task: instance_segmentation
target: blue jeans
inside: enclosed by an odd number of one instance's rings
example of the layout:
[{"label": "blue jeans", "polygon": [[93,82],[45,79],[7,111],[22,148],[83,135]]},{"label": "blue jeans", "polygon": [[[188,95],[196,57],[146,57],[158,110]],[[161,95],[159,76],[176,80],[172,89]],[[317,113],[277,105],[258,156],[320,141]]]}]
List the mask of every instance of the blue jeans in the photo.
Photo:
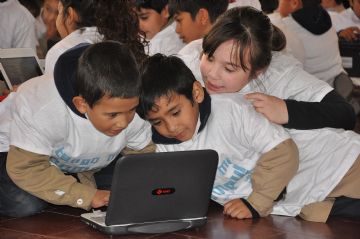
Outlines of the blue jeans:
[{"label": "blue jeans", "polygon": [[0,215],[11,217],[23,217],[32,215],[39,212],[47,207],[48,203],[28,193],[16,186],[13,182],[9,177],[6,170],[6,161],[7,153],[0,152]]}]

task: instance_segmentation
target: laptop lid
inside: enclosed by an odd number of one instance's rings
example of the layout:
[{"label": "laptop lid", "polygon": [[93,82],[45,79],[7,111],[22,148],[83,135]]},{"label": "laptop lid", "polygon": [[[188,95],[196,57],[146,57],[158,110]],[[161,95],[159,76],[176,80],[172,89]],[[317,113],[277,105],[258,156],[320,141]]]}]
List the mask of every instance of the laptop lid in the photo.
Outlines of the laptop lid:
[{"label": "laptop lid", "polygon": [[[206,221],[206,216],[210,199],[218,162],[218,156],[215,150],[197,150],[191,151],[156,153],[127,155],[117,161],[114,172],[110,199],[106,214],[104,226],[91,225],[100,230],[112,234],[122,234],[138,232],[149,233],[169,232],[193,227],[203,225]],[[108,228],[104,228],[105,224]]]},{"label": "laptop lid", "polygon": [[11,48],[9,49],[0,49],[0,70],[1,74],[0,78],[4,80],[8,89],[12,89],[14,85],[19,85],[24,82],[34,77],[42,75],[43,73],[39,60],[36,54],[32,48]]},{"label": "laptop lid", "polygon": [[340,38],[339,41],[339,47],[340,53],[342,60],[343,66],[346,71],[350,77],[360,77],[360,40],[358,40],[350,42]]}]

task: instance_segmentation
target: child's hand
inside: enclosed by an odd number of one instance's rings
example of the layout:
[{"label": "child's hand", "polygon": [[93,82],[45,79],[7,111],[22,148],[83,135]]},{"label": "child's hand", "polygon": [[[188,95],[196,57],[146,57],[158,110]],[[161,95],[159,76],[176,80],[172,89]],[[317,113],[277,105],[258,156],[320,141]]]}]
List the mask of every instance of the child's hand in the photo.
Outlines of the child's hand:
[{"label": "child's hand", "polygon": [[270,121],[277,124],[284,124],[288,123],[288,114],[287,107],[285,101],[279,98],[261,93],[250,93],[245,95],[245,98],[251,101],[256,111],[262,114]]},{"label": "child's hand", "polygon": [[339,32],[339,37],[343,38],[348,41],[353,41],[358,39],[360,33],[360,29],[357,27],[350,27],[345,29],[344,29]]},{"label": "child's hand", "polygon": [[110,191],[104,190],[97,190],[92,201],[92,205],[91,203],[92,208],[98,208],[103,206],[107,206],[109,201],[110,193]]},{"label": "child's hand", "polygon": [[252,216],[251,212],[248,208],[241,200],[242,199],[235,199],[228,202],[224,205],[224,214],[229,216],[233,218],[241,219],[252,218]]}]

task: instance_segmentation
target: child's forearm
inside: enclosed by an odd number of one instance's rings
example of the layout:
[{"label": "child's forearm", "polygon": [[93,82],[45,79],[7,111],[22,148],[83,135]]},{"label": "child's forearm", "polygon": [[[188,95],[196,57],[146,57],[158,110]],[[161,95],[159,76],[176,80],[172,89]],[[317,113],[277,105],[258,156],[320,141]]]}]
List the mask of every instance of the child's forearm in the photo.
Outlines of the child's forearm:
[{"label": "child's forearm", "polygon": [[262,155],[262,156],[258,161],[254,169],[252,176],[252,184],[253,190],[247,200],[260,216],[266,216],[271,212],[274,202],[296,173],[299,165],[299,153],[296,145],[292,139],[289,139],[284,141],[268,152]]},{"label": "child's forearm", "polygon": [[10,146],[7,161],[7,169],[9,176],[14,182],[19,187],[31,194],[53,204],[64,205],[86,209],[90,209],[92,200],[97,189],[89,185],[78,183],[74,177],[65,175],[56,167],[49,163],[49,156],[37,154],[12,146]]}]

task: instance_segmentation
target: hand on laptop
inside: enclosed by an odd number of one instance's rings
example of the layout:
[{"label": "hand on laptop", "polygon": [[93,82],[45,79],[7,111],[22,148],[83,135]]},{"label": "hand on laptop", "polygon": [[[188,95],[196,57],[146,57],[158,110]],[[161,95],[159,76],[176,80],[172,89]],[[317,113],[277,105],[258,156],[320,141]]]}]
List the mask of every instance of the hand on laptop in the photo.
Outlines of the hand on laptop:
[{"label": "hand on laptop", "polygon": [[354,41],[358,39],[360,35],[360,30],[359,28],[354,26],[355,27],[351,27],[341,30],[339,33],[339,37],[343,38],[348,41]]},{"label": "hand on laptop", "polygon": [[92,205],[91,203],[92,208],[98,208],[103,206],[107,206],[108,204],[110,195],[110,191],[106,190],[97,190],[92,201]]},{"label": "hand on laptop", "polygon": [[252,218],[252,216],[251,212],[248,208],[241,200],[242,199],[235,199],[228,202],[224,205],[224,214],[229,216],[233,218],[241,219]]}]

